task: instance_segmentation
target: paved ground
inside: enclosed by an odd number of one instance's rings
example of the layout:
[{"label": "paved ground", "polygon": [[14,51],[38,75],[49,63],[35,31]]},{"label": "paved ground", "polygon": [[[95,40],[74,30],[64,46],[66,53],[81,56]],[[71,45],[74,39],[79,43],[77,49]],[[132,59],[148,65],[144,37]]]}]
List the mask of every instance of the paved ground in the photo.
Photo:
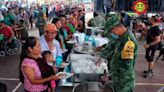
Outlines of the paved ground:
[{"label": "paved ground", "polygon": [[[136,64],[136,69],[135,67],[136,75],[136,86],[134,90],[134,92],[157,92],[163,85],[164,87],[164,72],[163,74],[164,66],[164,61],[160,61],[155,64],[155,71],[156,75],[152,78],[150,79],[146,79],[141,76],[143,75],[142,72],[143,70],[147,69],[147,63],[145,61],[144,57],[144,53],[143,42],[139,42],[139,55]],[[2,58],[0,56],[0,82],[2,82],[6,84],[8,88],[8,91],[6,92],[24,92],[23,89],[22,85],[20,85],[20,83],[18,79],[18,75],[19,59],[19,53],[18,55],[10,56],[6,56]],[[72,92],[72,88],[66,87],[62,88],[60,89],[62,89],[61,92]],[[36,31],[30,31],[29,34],[34,36],[38,37],[38,32]]]}]

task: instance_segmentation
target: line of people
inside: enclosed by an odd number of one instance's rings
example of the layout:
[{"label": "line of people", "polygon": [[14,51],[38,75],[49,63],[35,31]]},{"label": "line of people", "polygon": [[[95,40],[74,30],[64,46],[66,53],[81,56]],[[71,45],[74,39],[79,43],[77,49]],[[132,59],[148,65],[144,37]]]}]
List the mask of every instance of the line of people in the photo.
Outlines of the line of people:
[{"label": "line of people", "polygon": [[[49,92],[58,92],[59,90],[58,84],[60,77],[65,75],[63,75],[55,76],[55,74],[63,70],[63,69],[55,67],[55,65],[59,66],[66,62],[67,57],[71,51],[72,49],[72,45],[67,43],[67,41],[71,40],[72,36],[75,31],[84,32],[84,22],[82,22],[82,20],[84,21],[84,10],[80,9],[73,8],[70,12],[61,12],[59,16],[55,18],[52,19],[52,23],[46,21],[46,20],[38,22],[39,23],[38,27],[40,27],[39,34],[40,32],[40,38],[32,37],[27,38],[27,39],[23,45],[22,50],[21,56],[20,71],[20,78],[24,85],[24,88],[26,92],[44,92],[48,91]],[[44,19],[44,16],[42,10],[41,12],[41,9],[39,14],[42,15],[37,18]],[[47,56],[48,54],[49,58],[47,60]],[[56,81],[54,83],[53,79],[54,80]],[[68,49],[67,50],[67,51],[64,50]]]}]

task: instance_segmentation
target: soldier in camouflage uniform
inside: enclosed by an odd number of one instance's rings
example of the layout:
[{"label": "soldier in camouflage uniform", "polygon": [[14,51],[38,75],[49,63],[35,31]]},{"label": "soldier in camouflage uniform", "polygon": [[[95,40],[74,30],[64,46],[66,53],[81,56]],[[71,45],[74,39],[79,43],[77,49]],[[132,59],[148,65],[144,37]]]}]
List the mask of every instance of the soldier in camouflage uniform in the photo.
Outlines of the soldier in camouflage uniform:
[{"label": "soldier in camouflage uniform", "polygon": [[105,20],[105,14],[101,13],[94,15],[94,18],[91,18],[88,22],[88,26],[93,27],[103,27],[104,26],[106,21]]},{"label": "soldier in camouflage uniform", "polygon": [[[119,36],[118,37],[118,38],[109,42],[104,49],[102,49],[100,56],[101,57],[105,59],[110,58],[110,61],[107,62],[110,62],[110,70],[112,75],[111,76],[113,82],[113,86],[115,90],[115,92],[132,92],[133,88],[134,88],[135,80],[135,75],[134,66],[137,55],[138,48],[136,40],[132,34],[128,31],[124,25],[120,23],[120,19],[121,19],[119,14],[113,14],[108,20],[105,25],[106,31],[108,31],[109,32],[105,32],[108,36],[113,35]],[[107,77],[105,76],[101,77],[103,78]],[[101,58],[97,61],[98,62]]]}]

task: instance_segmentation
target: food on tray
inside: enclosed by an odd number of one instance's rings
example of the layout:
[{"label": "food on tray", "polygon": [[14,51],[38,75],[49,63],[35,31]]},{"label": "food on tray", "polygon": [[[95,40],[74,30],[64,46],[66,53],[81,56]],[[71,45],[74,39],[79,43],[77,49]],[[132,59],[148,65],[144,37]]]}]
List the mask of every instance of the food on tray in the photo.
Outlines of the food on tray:
[{"label": "food on tray", "polygon": [[104,62],[99,65],[101,66],[96,66],[94,62],[91,60],[84,59],[80,59],[75,62],[72,62],[72,69],[74,73],[90,73],[103,74],[104,70],[108,70],[108,68],[106,64],[105,62],[104,64]]},{"label": "food on tray", "polygon": [[56,74],[57,77],[58,75],[60,79],[66,79],[71,77],[72,75],[73,77],[73,73],[61,72],[60,72]]}]

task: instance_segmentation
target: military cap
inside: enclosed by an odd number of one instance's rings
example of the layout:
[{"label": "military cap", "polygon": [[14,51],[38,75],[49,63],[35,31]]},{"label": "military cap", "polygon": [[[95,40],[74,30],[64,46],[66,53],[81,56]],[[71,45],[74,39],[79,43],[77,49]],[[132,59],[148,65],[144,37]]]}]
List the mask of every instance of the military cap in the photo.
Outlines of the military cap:
[{"label": "military cap", "polygon": [[120,14],[116,13],[118,14],[112,14],[106,22],[105,25],[105,29],[108,31],[112,29],[114,27],[120,23],[121,18]]}]

